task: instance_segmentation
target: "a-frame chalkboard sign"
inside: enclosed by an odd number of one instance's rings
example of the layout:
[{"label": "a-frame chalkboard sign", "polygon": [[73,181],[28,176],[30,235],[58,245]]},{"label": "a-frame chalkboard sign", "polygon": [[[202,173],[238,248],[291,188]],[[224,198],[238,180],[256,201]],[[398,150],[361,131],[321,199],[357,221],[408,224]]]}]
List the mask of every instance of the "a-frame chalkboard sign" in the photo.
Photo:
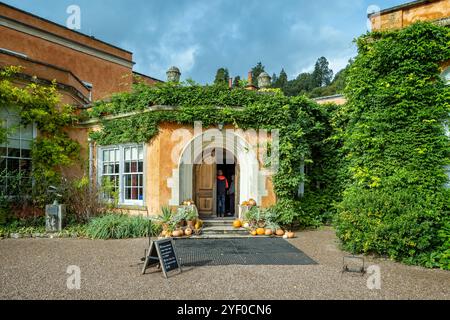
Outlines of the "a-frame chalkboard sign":
[{"label": "a-frame chalkboard sign", "polygon": [[169,238],[165,239],[156,241],[151,241],[150,246],[145,259],[144,264],[142,271],[143,275],[150,266],[158,265],[161,268],[165,278],[168,278],[170,274],[174,273],[177,274],[182,272],[175,250],[173,240]]}]

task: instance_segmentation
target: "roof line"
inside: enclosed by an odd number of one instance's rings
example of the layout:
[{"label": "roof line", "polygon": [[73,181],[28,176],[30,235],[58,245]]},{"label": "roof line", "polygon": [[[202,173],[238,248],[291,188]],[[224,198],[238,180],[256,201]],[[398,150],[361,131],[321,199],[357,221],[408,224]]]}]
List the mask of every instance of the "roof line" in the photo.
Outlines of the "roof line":
[{"label": "roof line", "polygon": [[143,76],[144,77],[149,78],[158,82],[164,83],[165,82],[161,80],[147,75],[136,71],[133,71],[133,74],[135,74],[139,76]]},{"label": "roof line", "polygon": [[378,14],[382,14],[391,13],[399,10],[402,9],[410,8],[416,6],[426,3],[430,3],[434,1],[426,0],[416,0],[414,1],[402,4],[392,7],[384,9],[379,12],[377,12],[369,13],[368,16],[369,18],[373,16]]},{"label": "roof line", "polygon": [[31,16],[45,22],[55,25],[64,29],[75,33],[82,36],[99,42],[127,53],[132,54],[134,53],[132,52],[124,49],[107,42],[96,38],[75,30],[70,29],[65,26],[47,19],[41,17],[34,14],[18,8],[5,3],[1,1],[0,0],[0,5],[3,5],[9,8],[16,10],[20,12]]},{"label": "roof line", "polygon": [[68,73],[76,79],[82,86],[88,90],[90,89],[85,85],[86,84],[82,81],[74,74],[69,70],[60,67],[55,65],[32,59],[27,56],[26,57],[9,51],[10,50],[4,50],[0,47],[0,53],[16,57],[30,62],[38,64],[55,69],[64,72]]}]

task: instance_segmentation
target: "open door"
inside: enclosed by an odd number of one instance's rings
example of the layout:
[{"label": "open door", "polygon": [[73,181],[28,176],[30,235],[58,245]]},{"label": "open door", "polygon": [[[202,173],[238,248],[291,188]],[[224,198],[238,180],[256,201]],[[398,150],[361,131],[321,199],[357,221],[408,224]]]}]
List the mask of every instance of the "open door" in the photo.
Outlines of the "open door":
[{"label": "open door", "polygon": [[216,168],[216,164],[201,164],[195,166],[195,193],[196,197],[195,202],[200,215],[203,216],[213,216],[215,211],[215,207],[216,199],[215,194]]}]

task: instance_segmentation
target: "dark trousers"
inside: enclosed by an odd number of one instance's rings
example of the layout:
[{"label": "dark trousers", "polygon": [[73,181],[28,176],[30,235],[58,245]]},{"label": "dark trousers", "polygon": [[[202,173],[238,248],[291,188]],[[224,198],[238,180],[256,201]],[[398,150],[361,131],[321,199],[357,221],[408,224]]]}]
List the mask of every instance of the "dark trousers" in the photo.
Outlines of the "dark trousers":
[{"label": "dark trousers", "polygon": [[226,197],[225,194],[219,194],[218,197],[218,206],[217,215],[218,217],[226,215],[225,214]]},{"label": "dark trousers", "polygon": [[234,194],[230,194],[230,212],[233,217],[235,214],[235,194],[233,193]]}]

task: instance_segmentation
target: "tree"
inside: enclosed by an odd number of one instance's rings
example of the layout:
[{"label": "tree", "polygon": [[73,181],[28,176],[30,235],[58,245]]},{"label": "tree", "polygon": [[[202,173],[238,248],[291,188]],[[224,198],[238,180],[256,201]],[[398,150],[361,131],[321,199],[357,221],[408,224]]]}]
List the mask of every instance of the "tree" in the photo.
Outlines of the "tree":
[{"label": "tree", "polygon": [[276,84],[277,86],[278,76],[275,74],[277,73],[273,73],[272,77],[271,81],[272,79],[272,86],[273,88],[277,88]]},{"label": "tree", "polygon": [[240,80],[241,80],[240,76],[236,76],[234,79],[233,83],[233,87],[237,87],[236,88],[240,86]]},{"label": "tree", "polygon": [[281,89],[285,88],[288,82],[288,78],[286,73],[284,69],[282,69],[280,73],[279,78],[278,76],[274,85],[275,88],[281,88]]},{"label": "tree", "polygon": [[259,75],[263,72],[265,72],[265,68],[262,64],[261,62],[258,62],[256,66],[252,68],[251,73],[252,71],[252,84],[256,86],[258,85],[258,80],[257,80]]},{"label": "tree", "polygon": [[333,78],[333,71],[329,68],[329,64],[328,60],[324,57],[320,57],[316,62],[314,70],[312,74],[312,80],[313,88],[326,86],[330,85]]},{"label": "tree", "polygon": [[214,84],[226,84],[224,85],[228,84],[229,76],[229,72],[227,68],[219,68],[217,71],[214,82]]}]

